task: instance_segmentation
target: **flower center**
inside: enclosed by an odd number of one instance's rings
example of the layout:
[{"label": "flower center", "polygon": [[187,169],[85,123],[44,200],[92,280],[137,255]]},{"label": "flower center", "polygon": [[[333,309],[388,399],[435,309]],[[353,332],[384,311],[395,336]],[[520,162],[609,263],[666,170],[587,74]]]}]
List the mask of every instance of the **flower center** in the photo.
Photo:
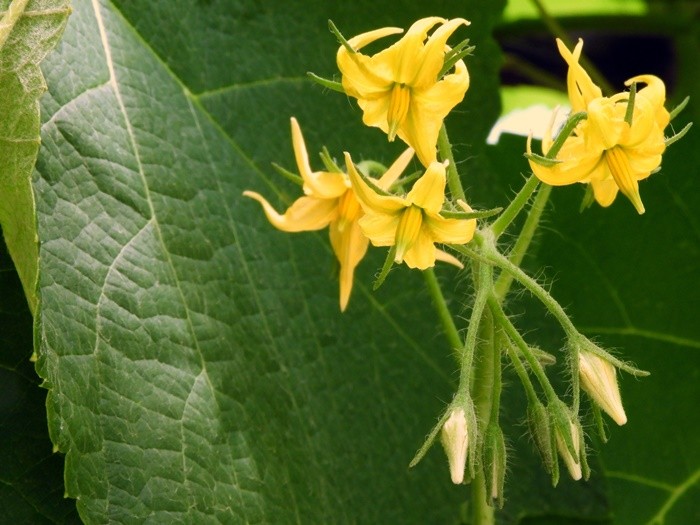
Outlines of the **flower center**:
[{"label": "flower center", "polygon": [[393,141],[399,128],[403,123],[407,115],[410,101],[410,88],[401,83],[395,83],[391,92],[387,114],[388,136],[389,141]]},{"label": "flower center", "polygon": [[337,209],[338,216],[337,221],[337,228],[339,232],[343,232],[343,231],[347,225],[358,219],[361,210],[359,202],[356,197],[354,192],[352,189],[348,189],[338,200]]},{"label": "flower center", "polygon": [[639,214],[643,214],[645,210],[639,193],[638,182],[633,176],[629,160],[627,156],[620,146],[615,146],[605,152],[605,158],[611,173],[617,185],[625,196],[631,201]]},{"label": "flower center", "polygon": [[404,255],[415,243],[418,237],[421,228],[423,212],[421,208],[411,204],[401,215],[396,232],[395,241],[396,251],[395,258],[395,262],[399,264],[403,262]]}]

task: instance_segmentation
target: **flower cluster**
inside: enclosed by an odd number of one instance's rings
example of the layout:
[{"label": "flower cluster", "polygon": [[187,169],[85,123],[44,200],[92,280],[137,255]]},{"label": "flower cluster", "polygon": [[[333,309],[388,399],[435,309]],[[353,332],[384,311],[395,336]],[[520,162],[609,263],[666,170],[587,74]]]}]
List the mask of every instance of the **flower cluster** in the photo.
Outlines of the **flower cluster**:
[{"label": "flower cluster", "polygon": [[[397,136],[410,146],[376,182],[360,174],[349,154],[345,153],[346,171],[312,171],[303,137],[296,119],[292,118],[292,137],[297,166],[303,185],[304,196],[295,201],[284,214],[279,214],[265,198],[251,190],[243,194],[260,202],[269,221],[278,229],[288,232],[314,231],[328,227],[332,247],[340,266],[340,310],[345,311],[352,288],[354,270],[365,255],[370,241],[375,246],[395,247],[395,262],[421,269],[432,267],[438,259],[462,267],[455,257],[436,248],[435,243],[466,243],[471,240],[476,227],[476,219],[468,218],[471,209],[462,201],[463,213],[451,211],[451,218],[445,218],[441,213],[445,200],[445,164],[436,161],[436,145],[444,117],[462,100],[469,86],[466,64],[445,43],[458,26],[470,24],[466,20],[432,17],[417,21],[397,43],[371,57],[361,54],[359,50],[377,39],[403,31],[397,28],[385,28],[356,36],[339,47],[337,59],[345,92],[356,98],[363,111],[365,125],[380,127],[392,141]],[[415,154],[427,169],[405,196],[388,193]],[[448,64],[455,72],[440,73]],[[435,26],[439,26],[429,37],[428,32]]]},{"label": "flower cluster", "polygon": [[[605,441],[601,410],[622,426],[627,420],[617,381],[618,369],[639,376],[647,374],[612,356],[579,332],[558,302],[519,266],[551,188],[576,182],[588,184],[591,196],[603,206],[609,206],[621,190],[640,214],[644,212],[638,182],[658,170],[666,147],[686,132],[667,139],[663,132],[674,115],[665,109],[665,85],[654,75],[638,75],[626,81],[629,91],[606,97],[580,64],[583,42],[579,41],[572,52],[558,39],[559,51],[568,65],[567,86],[573,114],[554,139],[551,129],[542,142],[543,155],[533,153],[528,139],[526,153],[533,174],[505,210],[473,211],[465,199],[444,127],[444,118],[465,96],[471,82],[464,59],[473,49],[465,40],[452,47],[446,42],[459,28],[470,24],[467,20],[431,17],[418,20],[392,45],[372,55],[361,52],[367,46],[404,30],[388,26],[347,39],[330,23],[340,43],[336,57],[343,80],[339,83],[315,77],[319,82],[358,100],[365,125],[382,130],[391,142],[397,137],[409,146],[388,169],[369,170],[367,162],[356,164],[349,152],[343,152],[344,168],[339,167],[325,149],[321,156],[326,170],[313,172],[299,124],[291,118],[292,140],[299,175],[281,170],[302,187],[303,194],[281,214],[259,193],[245,190],[244,195],[259,202],[272,226],[287,232],[315,231],[328,227],[331,246],[340,266],[340,310],[345,311],[351,294],[355,270],[370,246],[389,248],[375,287],[382,283],[393,263],[423,270],[446,335],[460,365],[460,378],[455,395],[410,465],[418,463],[439,435],[446,453],[452,481],[459,485],[481,474],[490,504],[502,505],[507,446],[499,418],[502,360],[508,359],[524,387],[528,402],[527,418],[532,436],[554,485],[558,482],[560,459],[574,480],[589,477],[584,428],[580,415],[580,397],[587,394],[602,437]],[[505,297],[514,280],[540,301],[564,331],[567,372],[571,387],[566,397],[556,393],[544,367],[557,361],[553,355],[530,346],[504,310]],[[458,331],[434,275],[428,270],[439,260],[463,267],[454,252],[468,261],[474,294],[469,321],[462,332]],[[535,194],[535,200],[520,236],[507,256],[501,252],[498,240]],[[415,155],[422,166],[417,177],[402,175]],[[476,221],[503,212],[490,223]]]},{"label": "flower cluster", "polygon": [[[573,113],[585,112],[587,116],[566,140],[556,158],[559,162],[553,165],[542,165],[536,160],[530,159],[531,170],[545,183],[557,186],[578,182],[590,184],[596,201],[603,207],[610,206],[620,190],[631,201],[638,213],[642,214],[645,210],[639,192],[638,181],[647,178],[660,166],[663,153],[666,147],[664,130],[670,121],[670,114],[665,108],[665,87],[663,81],[654,75],[640,75],[629,79],[625,84],[634,88],[633,92],[622,92],[606,98],[579,63],[584,41],[579,41],[571,53],[561,41],[557,39],[557,45],[562,56],[569,66],[567,78],[568,93]],[[551,133],[543,138],[543,151],[546,155],[552,146]],[[636,90],[636,84],[646,84],[640,91]],[[529,141],[527,151],[531,153]]]}]

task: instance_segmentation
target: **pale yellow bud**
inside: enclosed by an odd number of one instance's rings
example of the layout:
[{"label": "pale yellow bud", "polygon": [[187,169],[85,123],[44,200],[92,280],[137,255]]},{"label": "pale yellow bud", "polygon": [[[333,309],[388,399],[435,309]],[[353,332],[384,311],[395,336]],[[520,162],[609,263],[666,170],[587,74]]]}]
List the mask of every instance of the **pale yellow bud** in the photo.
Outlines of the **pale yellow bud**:
[{"label": "pale yellow bud", "polygon": [[449,417],[444,424],[441,433],[441,442],[447,455],[450,469],[451,478],[454,484],[463,484],[466,465],[469,440],[468,428],[466,415],[464,409],[460,408],[456,408],[451,413]]},{"label": "pale yellow bud", "polygon": [[628,421],[623,407],[616,377],[616,369],[609,361],[591,352],[581,351],[579,355],[579,371],[582,387],[597,404],[603,410],[619,425],[623,425]]},{"label": "pale yellow bud", "polygon": [[582,471],[580,457],[580,438],[579,427],[573,422],[569,422],[569,430],[574,448],[575,456],[571,454],[570,450],[567,446],[566,441],[562,435],[559,428],[556,429],[556,441],[558,450],[560,455],[564,461],[571,476],[574,480],[578,480],[582,478]]}]

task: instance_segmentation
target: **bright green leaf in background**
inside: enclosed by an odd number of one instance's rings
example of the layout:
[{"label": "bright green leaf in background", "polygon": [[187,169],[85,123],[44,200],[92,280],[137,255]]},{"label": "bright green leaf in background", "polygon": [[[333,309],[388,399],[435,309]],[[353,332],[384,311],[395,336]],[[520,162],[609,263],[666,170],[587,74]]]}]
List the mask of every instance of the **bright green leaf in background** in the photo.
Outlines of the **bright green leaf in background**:
[{"label": "bright green leaf in background", "polygon": [[[77,0],[62,42],[42,66],[50,91],[42,100],[42,145],[34,176],[40,242],[40,308],[35,319],[39,372],[48,387],[48,423],[51,439],[65,455],[65,488],[86,523],[461,523],[469,488],[451,485],[442,452],[436,448],[410,472],[407,463],[451,395],[457,373],[418,274],[397,268],[376,294],[368,286],[384,255],[378,252],[362,263],[347,314],[338,313],[334,261],[325,233],[287,235],[270,228],[256,204],[240,197],[244,188],[279,196],[280,206],[290,202],[298,190],[275,174],[271,162],[293,167],[288,117],[298,117],[311,153],[326,145],[338,159],[346,149],[355,157],[390,162],[401,149],[375,130],[362,128],[360,112],[345,96],[323,90],[306,79],[306,70],[333,77],[336,44],[325,23],[331,17],[346,35],[388,25],[408,26],[416,18],[433,14],[471,19],[473,25],[463,32],[478,48],[468,62],[473,86],[448,125],[471,196],[478,206],[502,205],[522,181],[524,140],[508,137],[489,149],[483,142],[498,113],[499,50],[489,36],[503,6],[495,2],[445,2],[427,9],[414,2],[356,2],[342,6],[303,2],[188,1],[149,2]],[[614,429],[588,484],[563,480],[552,490],[523,428],[524,399],[513,377],[503,407],[511,453],[502,523],[591,523],[688,525],[698,520],[698,347],[700,224],[697,212],[698,139],[694,130],[666,155],[662,172],[640,186],[648,211],[642,218],[622,199],[609,209],[593,208],[579,215],[580,187],[556,189],[546,225],[526,264],[530,271],[551,280],[551,289],[581,327],[653,373],[648,379],[621,381],[629,424]],[[34,418],[45,410],[25,360],[32,353],[27,314],[17,307],[17,282],[2,287],[3,333],[15,334],[3,342],[3,400],[0,454],[15,461],[0,470],[0,522],[63,523],[76,521],[60,488],[59,459]],[[507,304],[541,347],[555,351],[562,336],[526,297]],[[449,300],[454,313],[469,302],[460,288]],[[446,283],[457,278],[453,269],[440,267],[439,278]]]}]

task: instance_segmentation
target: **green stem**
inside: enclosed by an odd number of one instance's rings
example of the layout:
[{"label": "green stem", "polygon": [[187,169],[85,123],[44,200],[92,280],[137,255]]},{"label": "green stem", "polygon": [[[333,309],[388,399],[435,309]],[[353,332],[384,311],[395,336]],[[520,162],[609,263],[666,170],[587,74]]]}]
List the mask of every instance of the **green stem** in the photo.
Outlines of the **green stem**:
[{"label": "green stem", "polygon": [[[478,331],[480,335],[481,343],[473,342],[474,346],[480,350],[479,358],[473,364],[471,383],[471,392],[474,403],[479,434],[482,435],[493,412],[494,406],[498,406],[498,397],[494,397],[494,386],[500,373],[496,374],[494,366],[496,361],[494,349],[499,348],[495,341],[494,324],[489,311],[485,306],[486,300],[491,293],[492,283],[492,269],[489,265],[478,264],[478,282],[477,295],[474,307],[480,309],[479,316],[481,322],[477,321]],[[485,473],[482,465],[478,465],[471,487],[471,500],[472,524],[479,525],[491,525],[495,523],[493,506],[489,504],[490,499],[486,489]],[[473,315],[470,321],[470,329],[474,320]],[[497,362],[500,366],[500,357]]]},{"label": "green stem", "polygon": [[[543,212],[552,190],[552,186],[545,184],[541,185],[521,231],[508,257],[511,263],[519,267],[537,229]],[[494,289],[496,295],[501,302],[506,296],[511,286],[513,278],[512,274],[502,271],[496,281]]]},{"label": "green stem", "polygon": [[503,329],[506,334],[517,346],[527,361],[530,368],[537,378],[549,402],[555,401],[558,397],[547,377],[542,366],[531,351],[529,347],[518,331],[504,312],[497,298],[492,294],[488,301],[496,323]]},{"label": "green stem", "polygon": [[580,334],[560,305],[543,287],[507,258],[498,252],[495,248],[488,248],[484,255],[464,246],[451,245],[453,249],[477,261],[486,263],[498,267],[504,271],[509,273],[536,297],[540,300],[547,309],[558,321],[569,338],[574,339]]},{"label": "green stem", "polygon": [[479,264],[477,269],[476,294],[462,351],[460,377],[459,391],[470,393],[472,384],[472,368],[473,360],[477,344],[477,339],[486,302],[488,297],[491,292],[492,282],[492,269],[490,265],[486,264]]},{"label": "green stem", "polygon": [[[569,37],[562,25],[553,17],[548,12],[540,0],[531,0],[538,11],[543,22],[552,35],[560,39],[569,49],[573,49],[574,43]],[[588,73],[593,81],[601,88],[604,94],[610,95],[614,93],[613,88],[605,78],[599,71],[588,59],[583,53],[578,61]]]},{"label": "green stem", "polygon": [[470,502],[472,514],[471,519],[471,525],[495,525],[494,507],[489,505],[486,490],[485,479],[482,465],[477,470],[475,478],[471,481],[471,498]]},{"label": "green stem", "polygon": [[459,175],[447,133],[447,132],[444,122],[439,132],[438,143],[438,149],[442,160],[448,160],[449,162],[446,175],[448,185],[452,200],[458,200],[456,199],[466,200],[464,192]]},{"label": "green stem", "polygon": [[535,175],[531,175],[524,185],[508,206],[498,217],[490,227],[496,240],[503,233],[515,218],[523,209],[538,186],[539,180]]},{"label": "green stem", "polygon": [[524,388],[529,402],[533,404],[538,402],[538,397],[529,375],[516,350],[510,343],[507,348],[507,352],[516,372],[519,377]]},{"label": "green stem", "polygon": [[491,407],[489,421],[495,424],[498,422],[500,409],[500,400],[502,389],[502,349],[505,337],[501,330],[497,331],[493,329],[493,319],[491,313],[489,319],[492,326],[493,340],[492,346],[493,372],[493,376],[491,400]]},{"label": "green stem", "polygon": [[456,326],[447,306],[444,296],[433,269],[430,268],[422,272],[423,274],[436,311],[440,319],[445,334],[452,349],[458,360],[461,362],[460,353],[463,344]]}]

